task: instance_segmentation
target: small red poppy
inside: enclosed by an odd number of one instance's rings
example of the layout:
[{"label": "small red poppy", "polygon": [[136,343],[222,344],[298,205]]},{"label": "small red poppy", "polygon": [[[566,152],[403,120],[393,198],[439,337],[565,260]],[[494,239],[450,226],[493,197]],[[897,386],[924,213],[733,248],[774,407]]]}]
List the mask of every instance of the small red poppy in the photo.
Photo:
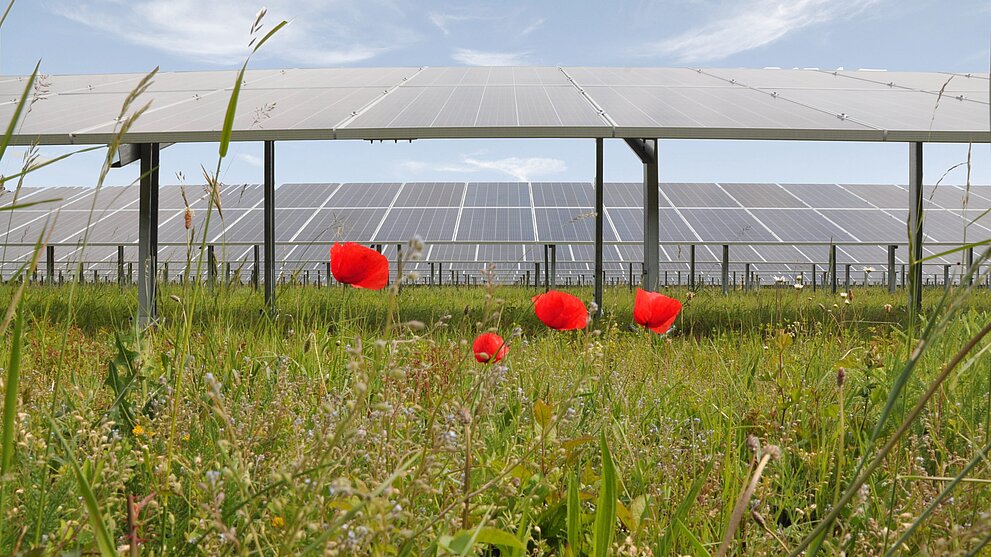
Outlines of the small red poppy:
[{"label": "small red poppy", "polygon": [[351,242],[346,242],[342,244],[335,242],[330,249],[331,272],[338,282],[360,288],[375,290],[383,289],[388,282],[389,274],[389,264],[386,257],[373,249]]},{"label": "small red poppy", "polygon": [[634,322],[659,334],[664,334],[670,329],[682,307],[682,303],[678,300],[661,294],[638,289],[636,295],[634,307]]},{"label": "small red poppy", "polygon": [[588,310],[580,299],[570,294],[564,292],[552,290],[533,297],[534,309],[536,315],[544,324],[553,329],[562,330],[584,329],[587,325],[589,318]]},{"label": "small red poppy", "polygon": [[475,340],[473,346],[474,355],[477,361],[481,363],[494,363],[503,359],[508,352],[508,347],[505,343],[502,337],[494,333],[487,332],[479,335]]}]

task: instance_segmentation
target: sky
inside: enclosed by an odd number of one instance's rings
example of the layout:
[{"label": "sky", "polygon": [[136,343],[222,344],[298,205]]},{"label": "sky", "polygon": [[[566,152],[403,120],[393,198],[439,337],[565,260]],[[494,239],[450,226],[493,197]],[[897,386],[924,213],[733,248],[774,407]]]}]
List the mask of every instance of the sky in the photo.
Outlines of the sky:
[{"label": "sky", "polygon": [[[757,67],[800,67],[969,72],[988,72],[991,62],[991,2],[981,0],[679,0],[425,2],[409,0],[275,0],[257,4],[244,0],[17,0],[0,33],[0,74],[29,74],[40,59],[43,74],[70,74],[193,70],[238,69],[245,58],[250,28],[260,7],[267,7],[266,26],[290,20],[251,60],[250,68],[494,65]],[[277,182],[467,181],[591,181],[594,174],[594,141],[586,140],[423,140],[399,144],[350,141],[277,143]],[[908,147],[903,143],[786,142],[665,140],[659,146],[661,182],[907,183]],[[216,167],[217,144],[176,145],[161,151],[162,183],[196,182],[202,167]],[[104,154],[97,152],[72,157],[28,176],[27,185],[95,185]],[[222,182],[234,184],[262,182],[262,144],[235,143],[223,165]],[[606,181],[640,181],[643,167],[621,140],[606,140],[604,167]],[[925,182],[932,183],[957,164],[968,160],[968,145],[926,145]],[[991,185],[991,146],[974,145],[971,155],[971,183]],[[136,164],[110,173],[107,184],[123,185],[137,180]],[[19,169],[22,149],[12,149],[0,164],[0,172],[10,174]],[[965,164],[948,172],[943,183],[964,184]],[[66,152],[50,146],[41,150],[42,159]]]}]

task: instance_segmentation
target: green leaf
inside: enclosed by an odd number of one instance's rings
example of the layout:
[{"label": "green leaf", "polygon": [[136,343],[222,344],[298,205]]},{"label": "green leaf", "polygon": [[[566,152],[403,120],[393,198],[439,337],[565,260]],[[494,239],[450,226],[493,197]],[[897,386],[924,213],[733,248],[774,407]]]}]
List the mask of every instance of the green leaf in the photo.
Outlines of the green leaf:
[{"label": "green leaf", "polygon": [[[8,367],[5,379],[5,389],[2,419],[2,452],[0,452],[0,478],[5,478],[12,464],[15,446],[14,437],[15,421],[19,388],[19,378],[23,332],[23,310],[17,312],[15,319]],[[4,516],[6,512],[5,503],[7,483],[0,480],[0,516]],[[3,521],[0,521],[0,539],[2,539],[3,529]]]},{"label": "green leaf", "polygon": [[596,511],[593,536],[593,557],[608,557],[615,528],[616,514],[616,507],[617,477],[611,455],[606,442],[605,432],[604,430],[600,432],[600,447],[602,462],[602,479]]},{"label": "green leaf", "polygon": [[549,426],[553,418],[553,410],[551,406],[541,399],[539,399],[534,403],[533,414],[535,422],[540,426],[541,430],[546,430]]},{"label": "green leaf", "polygon": [[567,539],[568,545],[574,554],[579,554],[581,550],[581,505],[579,494],[578,479],[573,471],[569,477],[567,496]]}]

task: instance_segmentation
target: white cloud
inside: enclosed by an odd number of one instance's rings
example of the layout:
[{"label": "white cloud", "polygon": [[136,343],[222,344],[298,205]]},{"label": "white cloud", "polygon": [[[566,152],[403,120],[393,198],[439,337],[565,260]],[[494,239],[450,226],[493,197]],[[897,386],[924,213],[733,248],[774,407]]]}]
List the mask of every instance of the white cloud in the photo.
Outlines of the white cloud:
[{"label": "white cloud", "polygon": [[421,161],[405,161],[400,164],[400,170],[405,174],[444,173],[453,173],[460,174],[493,171],[505,174],[519,181],[529,181],[539,176],[560,173],[566,171],[567,167],[564,161],[559,159],[539,157],[509,157],[500,159],[488,160],[469,156],[465,156],[460,163],[451,164],[447,163],[434,164]]},{"label": "white cloud", "polygon": [[684,63],[720,60],[741,52],[764,46],[800,29],[834,20],[853,17],[883,0],[749,0],[728,16],[653,44],[653,48]]},{"label": "white cloud", "polygon": [[452,54],[452,59],[465,65],[480,66],[516,66],[527,65],[527,60],[528,52],[489,52],[463,48],[458,48]]},{"label": "white cloud", "polygon": [[237,153],[237,158],[241,161],[252,167],[261,168],[264,166],[264,162],[263,158],[258,156],[246,153]]},{"label": "white cloud", "polygon": [[542,18],[538,18],[532,22],[520,32],[520,35],[523,36],[527,35],[537,30],[542,27],[546,20]]},{"label": "white cloud", "polygon": [[[248,52],[249,31],[259,5],[241,0],[132,0],[53,0],[50,7],[53,12],[97,30],[119,36],[130,43],[155,49],[184,58],[212,64],[229,65],[243,61]],[[363,61],[413,41],[416,36],[407,29],[403,8],[389,0],[374,0],[363,2],[356,0],[270,0],[262,36],[282,19],[291,20],[291,24],[283,28],[259,51],[259,55],[305,65],[339,65]]]},{"label": "white cloud", "polygon": [[468,21],[472,21],[491,20],[491,17],[481,15],[465,14],[452,14],[448,13],[430,12],[429,17],[430,21],[445,35],[451,35],[450,24]]}]

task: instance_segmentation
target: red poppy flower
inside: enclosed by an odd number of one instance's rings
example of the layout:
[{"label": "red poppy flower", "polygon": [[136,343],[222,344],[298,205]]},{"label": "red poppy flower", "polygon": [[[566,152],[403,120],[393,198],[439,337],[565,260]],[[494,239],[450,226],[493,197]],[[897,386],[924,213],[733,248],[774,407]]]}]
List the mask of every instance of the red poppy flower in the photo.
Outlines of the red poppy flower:
[{"label": "red poppy flower", "polygon": [[534,309],[536,315],[544,324],[553,329],[562,330],[585,329],[589,319],[589,313],[583,302],[579,298],[567,293],[553,290],[533,297]]},{"label": "red poppy flower", "polygon": [[487,332],[479,335],[475,340],[473,346],[473,350],[476,360],[481,363],[494,363],[503,359],[508,352],[508,347],[505,343],[502,337],[494,333]]},{"label": "red poppy flower", "polygon": [[664,334],[670,329],[682,307],[682,303],[678,300],[661,294],[638,289],[636,295],[634,309],[634,322],[659,334]]},{"label": "red poppy flower", "polygon": [[351,242],[346,242],[342,244],[335,242],[330,249],[331,272],[338,282],[351,285],[357,288],[376,290],[382,289],[388,283],[389,273],[389,265],[386,257],[373,249]]}]

